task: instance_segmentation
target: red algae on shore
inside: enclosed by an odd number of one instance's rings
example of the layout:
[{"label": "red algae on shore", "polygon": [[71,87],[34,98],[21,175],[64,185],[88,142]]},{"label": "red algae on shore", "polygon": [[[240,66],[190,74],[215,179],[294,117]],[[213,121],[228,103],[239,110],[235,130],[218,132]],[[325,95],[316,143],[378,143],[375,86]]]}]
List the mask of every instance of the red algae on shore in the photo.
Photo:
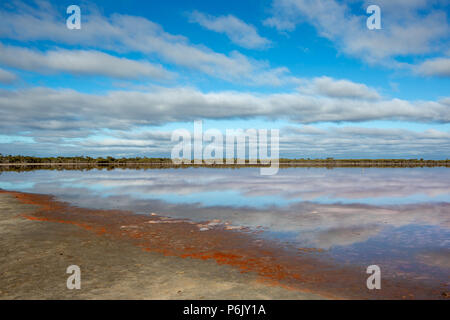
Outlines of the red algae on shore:
[{"label": "red algae on shore", "polygon": [[324,250],[311,248],[298,248],[295,253],[277,243],[257,238],[257,234],[211,221],[196,223],[191,221],[161,217],[154,214],[140,215],[130,212],[115,210],[97,210],[75,207],[63,202],[56,201],[50,196],[0,190],[1,193],[9,193],[25,204],[36,205],[38,209],[32,214],[19,214],[18,216],[32,221],[71,224],[100,235],[131,241],[145,252],[154,252],[169,256],[215,261],[219,264],[228,265],[237,268],[242,272],[252,272],[257,274],[261,282],[290,289],[316,293],[328,298],[389,299],[421,298],[426,299],[436,299],[443,298],[438,290],[422,286],[417,286],[404,281],[383,278],[383,290],[370,291],[366,287],[366,271],[356,267],[339,267],[320,257]]}]

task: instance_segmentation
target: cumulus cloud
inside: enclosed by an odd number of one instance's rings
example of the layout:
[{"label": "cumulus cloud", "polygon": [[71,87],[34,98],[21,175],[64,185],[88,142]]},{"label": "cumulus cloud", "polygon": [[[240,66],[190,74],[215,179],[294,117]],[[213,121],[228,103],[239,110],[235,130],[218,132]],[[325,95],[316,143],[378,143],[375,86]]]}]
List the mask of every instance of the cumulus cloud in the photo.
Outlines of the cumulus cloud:
[{"label": "cumulus cloud", "polygon": [[325,95],[325,96],[337,98],[344,98],[367,99],[369,100],[374,99],[380,99],[380,95],[376,91],[375,89],[370,88],[363,84],[357,83],[344,79],[340,80],[336,80],[329,77],[323,76],[312,79],[306,86],[299,89],[304,93]]},{"label": "cumulus cloud", "polygon": [[[61,26],[64,17],[54,9],[50,3],[45,1],[38,2],[41,7],[37,9],[29,7],[20,2],[16,2],[12,5],[13,10],[4,9],[0,10],[0,37],[22,41],[51,41],[67,45],[82,46],[119,52],[138,52],[149,57],[157,57],[163,61],[187,68],[230,81],[245,81],[250,84],[265,85],[276,85],[294,80],[278,69],[273,69],[265,62],[252,59],[236,51],[226,54],[216,52],[204,46],[190,43],[186,37],[165,32],[161,26],[143,17],[118,14],[113,14],[107,17],[97,13],[83,13],[82,33]],[[267,73],[271,77],[264,77]]]},{"label": "cumulus cloud", "polygon": [[[449,109],[445,99],[437,102],[429,101],[408,102],[396,99],[390,100],[374,100],[338,98],[316,95],[311,96],[296,92],[281,94],[270,94],[227,92],[204,93],[193,88],[154,88],[149,92],[127,91],[112,91],[101,95],[81,93],[73,90],[57,90],[45,88],[0,91],[0,116],[3,120],[0,133],[8,135],[20,133],[25,136],[33,137],[34,143],[15,143],[13,148],[15,153],[52,154],[52,149],[58,154],[74,155],[82,151],[87,154],[134,155],[169,156],[172,147],[171,132],[164,132],[148,127],[177,122],[190,122],[196,120],[264,119],[268,121],[265,127],[270,128],[272,120],[286,120],[305,125],[285,127],[280,131],[280,153],[282,157],[325,157],[332,156],[338,158],[438,158],[450,153],[450,133],[433,129],[422,131],[387,128],[367,128],[355,126],[328,125],[331,127],[315,126],[316,122],[329,121],[334,122],[402,119],[407,121],[436,122],[448,123],[450,119]],[[11,153],[11,144],[1,145],[0,152]]]},{"label": "cumulus cloud", "polygon": [[[273,0],[273,15],[265,20],[265,24],[276,28],[279,30],[292,31],[299,23],[307,21],[315,27],[320,35],[334,42],[339,50],[364,60],[370,63],[378,63],[387,65],[402,66],[399,62],[392,60],[399,56],[431,53],[443,50],[448,45],[450,29],[445,10],[437,3],[433,6],[423,1],[383,1],[379,0],[369,1],[359,1],[351,7],[361,10],[359,14],[351,10],[349,4],[332,0]],[[367,14],[365,10],[369,4],[377,4],[381,7],[382,21],[382,30],[367,30],[366,25]]]},{"label": "cumulus cloud", "polygon": [[17,76],[14,74],[8,71],[1,68],[0,69],[0,83],[9,84],[17,80]]},{"label": "cumulus cloud", "polygon": [[86,94],[71,90],[58,90],[47,88],[37,88],[0,91],[0,112],[3,122],[1,132],[36,131],[90,131],[100,128],[114,129],[118,130],[147,125],[159,125],[172,122],[188,122],[199,119],[248,119],[261,118],[270,120],[279,119],[305,124],[320,122],[341,122],[345,121],[356,122],[374,120],[400,120],[430,123],[448,123],[450,119],[450,110],[444,101],[408,101],[396,99],[365,100],[361,99],[335,98],[327,96],[308,95],[295,92],[270,94],[224,91],[206,93],[192,88],[161,88],[157,87],[145,92],[135,91],[111,91],[104,94]]},{"label": "cumulus cloud", "polygon": [[[415,131],[396,129],[383,129],[356,127],[320,128],[310,125],[297,128],[283,128],[280,133],[280,157],[309,158],[322,158],[332,156],[336,158],[412,158],[441,159],[443,154],[450,154],[450,133],[431,129],[419,132]],[[137,155],[142,156],[169,157],[175,142],[171,141],[171,131],[160,131],[156,128],[137,133],[133,130],[126,131],[120,130],[114,130],[107,133],[102,132],[98,135],[88,135],[95,132],[95,128],[82,128],[77,131],[73,128],[61,131],[38,128],[32,131],[33,143],[14,142],[14,145],[8,144],[0,145],[0,153],[21,153],[41,155],[77,155],[81,153],[99,156],[109,155],[118,156],[128,156]],[[374,197],[378,193],[395,195],[396,184],[391,181],[389,187],[385,186],[386,193],[381,190],[360,191],[367,197]],[[304,188],[293,188],[286,195],[294,196],[297,190],[303,190],[303,196],[306,196]],[[354,191],[350,190],[346,196],[351,198]],[[256,185],[248,191],[257,192]],[[319,189],[327,186],[318,186],[316,192],[320,194]],[[368,186],[371,179],[376,179],[370,176],[367,181]],[[421,184],[423,193],[426,188]],[[314,198],[315,194],[311,193],[310,197]],[[379,181],[381,185],[387,181]],[[402,189],[397,192],[404,194]],[[343,188],[340,192],[347,192]],[[270,128],[269,122],[266,128]]]},{"label": "cumulus cloud", "polygon": [[60,72],[66,72],[79,75],[99,75],[127,79],[145,78],[168,79],[174,76],[159,64],[154,64],[144,61],[137,61],[124,58],[119,58],[102,52],[91,50],[70,50],[60,49],[43,52],[20,47],[10,46],[5,46],[0,43],[0,63],[8,66],[25,70],[47,73]]},{"label": "cumulus cloud", "polygon": [[280,150],[286,155],[292,157],[298,157],[299,150],[302,150],[302,157],[318,157],[333,156],[337,158],[381,158],[434,158],[450,153],[450,132],[429,129],[424,131],[414,131],[402,129],[375,128],[371,128],[348,126],[344,127],[318,128],[309,125],[300,127],[290,127],[284,128],[280,135]]},{"label": "cumulus cloud", "polygon": [[226,34],[231,41],[236,44],[245,48],[252,49],[259,49],[268,47],[270,45],[271,41],[259,35],[255,27],[246,23],[243,21],[232,15],[220,16],[218,17],[207,15],[197,11],[193,11],[189,17],[189,21],[193,23],[197,23],[207,29],[217,32]]},{"label": "cumulus cloud", "polygon": [[422,63],[416,67],[415,71],[420,74],[428,76],[450,77],[450,58],[433,58],[435,59],[430,59],[426,60]]}]

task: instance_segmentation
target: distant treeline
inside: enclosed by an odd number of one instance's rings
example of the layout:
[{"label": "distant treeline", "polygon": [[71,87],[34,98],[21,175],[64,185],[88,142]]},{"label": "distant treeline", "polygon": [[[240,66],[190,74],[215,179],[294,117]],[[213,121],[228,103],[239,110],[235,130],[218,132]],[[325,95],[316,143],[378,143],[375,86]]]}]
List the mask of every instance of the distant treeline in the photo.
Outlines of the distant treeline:
[{"label": "distant treeline", "polygon": [[149,158],[145,157],[125,158],[116,158],[109,156],[105,158],[101,157],[94,158],[87,156],[61,157],[37,157],[17,155],[7,155],[7,156],[0,154],[0,163],[7,164],[107,164],[124,163],[122,164],[131,163],[170,163],[173,161],[169,158]]},{"label": "distant treeline", "polygon": [[[233,164],[227,164],[225,158],[222,164],[202,164],[186,163],[178,165],[174,164],[170,158],[153,158],[143,157],[127,158],[101,157],[94,158],[85,156],[67,157],[36,157],[16,155],[10,155],[6,156],[0,154],[0,170],[7,171],[5,170],[23,171],[39,169],[74,170],[86,170],[98,168],[114,169],[115,168],[147,169],[166,168],[185,168],[195,166],[222,168],[250,166],[260,167],[265,165],[260,163],[254,164],[249,164],[247,159],[245,164],[238,164],[235,158]],[[280,167],[324,167],[328,168],[341,167],[434,167],[438,166],[443,167],[450,167],[450,160],[398,159],[337,159],[331,158],[321,159],[299,158],[301,159],[280,158]]]}]

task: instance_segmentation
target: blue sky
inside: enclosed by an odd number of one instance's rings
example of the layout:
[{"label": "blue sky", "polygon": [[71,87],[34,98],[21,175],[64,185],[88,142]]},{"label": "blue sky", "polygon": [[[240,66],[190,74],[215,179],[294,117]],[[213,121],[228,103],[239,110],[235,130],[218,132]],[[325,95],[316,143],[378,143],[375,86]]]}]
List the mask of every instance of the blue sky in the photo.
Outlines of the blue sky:
[{"label": "blue sky", "polygon": [[[345,1],[276,0],[258,1],[10,1],[0,5],[0,154],[57,155],[170,156],[172,131],[179,128],[193,129],[193,120],[204,120],[204,128],[232,129],[239,128],[280,129],[280,154],[285,157],[388,158],[448,158],[450,147],[450,30],[448,1],[401,0]],[[81,8],[81,30],[68,30],[66,8],[73,3]],[[373,4],[380,6],[382,30],[368,30],[366,8]]]}]

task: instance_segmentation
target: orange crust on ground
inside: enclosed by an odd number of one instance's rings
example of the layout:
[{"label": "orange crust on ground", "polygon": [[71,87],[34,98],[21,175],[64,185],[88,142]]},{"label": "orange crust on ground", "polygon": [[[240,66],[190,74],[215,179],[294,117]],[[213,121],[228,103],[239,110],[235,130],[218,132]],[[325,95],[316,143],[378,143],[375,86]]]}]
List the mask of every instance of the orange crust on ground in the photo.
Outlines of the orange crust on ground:
[{"label": "orange crust on ground", "polygon": [[251,272],[258,275],[258,281],[292,290],[315,293],[327,298],[336,299],[438,299],[443,297],[434,289],[390,279],[383,279],[383,289],[370,291],[366,287],[366,280],[368,276],[360,267],[340,267],[322,258],[323,250],[307,248],[287,248],[279,243],[258,237],[259,232],[228,230],[222,225],[216,225],[205,231],[200,231],[199,225],[204,225],[209,222],[198,223],[183,219],[173,219],[152,215],[143,215],[125,211],[113,210],[98,210],[74,207],[66,203],[55,201],[52,196],[0,190],[0,193],[7,193],[12,195],[24,204],[37,205],[37,210],[32,214],[18,214],[23,218],[35,221],[71,224],[102,236],[112,237],[129,241],[142,248],[143,251],[159,253],[163,255],[214,261],[237,268],[242,272]]}]

